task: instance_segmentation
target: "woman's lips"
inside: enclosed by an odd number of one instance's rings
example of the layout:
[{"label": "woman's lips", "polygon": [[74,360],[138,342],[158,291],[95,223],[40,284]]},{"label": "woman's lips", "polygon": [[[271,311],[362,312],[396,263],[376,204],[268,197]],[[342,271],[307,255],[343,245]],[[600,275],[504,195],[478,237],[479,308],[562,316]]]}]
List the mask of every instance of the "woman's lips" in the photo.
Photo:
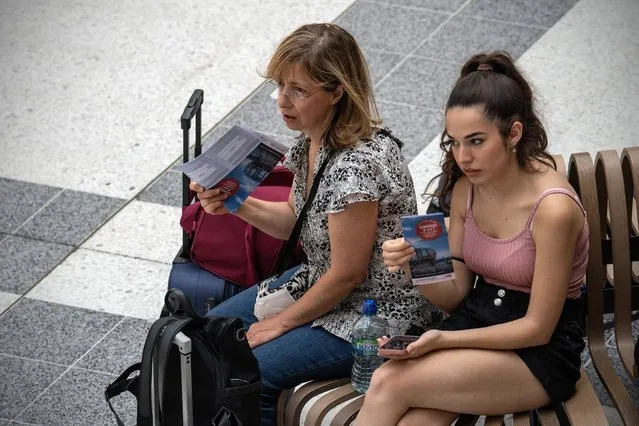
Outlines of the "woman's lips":
[{"label": "woman's lips", "polygon": [[481,172],[477,169],[463,169],[463,172],[467,175],[475,175]]}]

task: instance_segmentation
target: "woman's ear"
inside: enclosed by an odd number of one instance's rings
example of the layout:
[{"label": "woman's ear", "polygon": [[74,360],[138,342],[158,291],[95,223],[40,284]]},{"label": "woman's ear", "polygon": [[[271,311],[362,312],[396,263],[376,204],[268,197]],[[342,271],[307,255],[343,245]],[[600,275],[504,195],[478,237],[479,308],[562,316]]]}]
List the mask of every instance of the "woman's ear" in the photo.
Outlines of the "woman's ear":
[{"label": "woman's ear", "polygon": [[336,104],[340,101],[342,96],[343,96],[344,92],[343,86],[340,83],[334,90],[330,92],[332,95],[330,102],[331,106]]},{"label": "woman's ear", "polygon": [[521,122],[515,121],[511,126],[511,127],[508,139],[510,148],[515,149],[521,138],[523,133],[523,126]]}]

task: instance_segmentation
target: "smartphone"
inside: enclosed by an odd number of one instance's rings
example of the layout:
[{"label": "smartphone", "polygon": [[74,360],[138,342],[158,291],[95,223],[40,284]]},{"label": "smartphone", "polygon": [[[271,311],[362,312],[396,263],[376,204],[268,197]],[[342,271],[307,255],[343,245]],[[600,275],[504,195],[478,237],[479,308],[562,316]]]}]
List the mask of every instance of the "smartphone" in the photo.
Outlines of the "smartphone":
[{"label": "smartphone", "polygon": [[411,343],[418,340],[419,336],[398,335],[392,337],[383,345],[378,349],[378,353],[380,356],[391,355],[395,355],[402,354],[406,353],[406,347]]}]

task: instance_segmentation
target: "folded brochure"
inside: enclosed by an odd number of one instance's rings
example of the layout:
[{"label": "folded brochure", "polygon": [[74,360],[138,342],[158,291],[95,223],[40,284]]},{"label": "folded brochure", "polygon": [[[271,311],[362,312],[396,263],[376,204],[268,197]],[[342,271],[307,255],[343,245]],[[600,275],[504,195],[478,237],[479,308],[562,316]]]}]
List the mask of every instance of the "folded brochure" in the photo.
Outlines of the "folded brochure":
[{"label": "folded brochure", "polygon": [[453,279],[454,275],[448,240],[448,235],[444,220],[444,215],[440,213],[428,214],[402,217],[401,220],[404,238],[415,250],[416,254],[409,262],[413,285],[423,285]]},{"label": "folded brochure", "polygon": [[235,125],[219,139],[197,157],[176,167],[194,181],[206,189],[218,187],[225,191],[229,196],[224,203],[226,208],[232,212],[236,211],[250,194],[282,159],[288,148],[279,142],[261,133],[242,126]]}]

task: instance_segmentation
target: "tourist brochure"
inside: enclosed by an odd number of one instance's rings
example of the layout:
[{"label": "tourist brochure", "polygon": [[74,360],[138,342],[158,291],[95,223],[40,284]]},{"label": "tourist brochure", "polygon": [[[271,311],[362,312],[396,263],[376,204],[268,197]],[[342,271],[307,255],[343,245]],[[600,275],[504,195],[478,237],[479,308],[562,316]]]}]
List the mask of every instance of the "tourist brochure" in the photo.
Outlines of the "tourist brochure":
[{"label": "tourist brochure", "polygon": [[438,213],[402,217],[401,220],[404,238],[415,250],[416,254],[409,262],[413,285],[423,285],[453,279],[454,274],[448,241],[448,236],[443,213]]},{"label": "tourist brochure", "polygon": [[226,208],[231,212],[235,212],[253,191],[282,159],[288,148],[279,142],[263,134],[242,126],[235,125],[200,155],[192,160],[175,167],[207,190],[218,186],[230,196],[224,202]]}]

